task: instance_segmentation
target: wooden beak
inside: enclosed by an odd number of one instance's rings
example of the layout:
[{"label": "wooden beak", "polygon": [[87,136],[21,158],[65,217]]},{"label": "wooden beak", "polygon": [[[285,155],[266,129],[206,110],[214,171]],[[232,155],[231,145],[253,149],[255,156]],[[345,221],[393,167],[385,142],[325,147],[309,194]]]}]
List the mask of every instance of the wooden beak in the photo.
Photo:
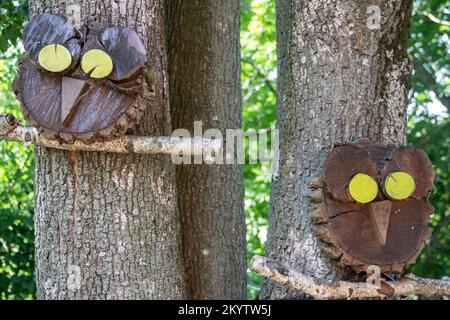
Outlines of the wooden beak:
[{"label": "wooden beak", "polygon": [[61,90],[61,122],[63,126],[67,127],[71,122],[77,106],[80,100],[80,98],[87,90],[89,86],[86,81],[74,78],[66,77],[62,77]]},{"label": "wooden beak", "polygon": [[369,212],[370,218],[374,232],[378,240],[380,245],[383,246],[386,244],[387,233],[389,224],[390,215],[391,213],[392,201],[388,200],[380,201],[371,203],[369,208]]}]

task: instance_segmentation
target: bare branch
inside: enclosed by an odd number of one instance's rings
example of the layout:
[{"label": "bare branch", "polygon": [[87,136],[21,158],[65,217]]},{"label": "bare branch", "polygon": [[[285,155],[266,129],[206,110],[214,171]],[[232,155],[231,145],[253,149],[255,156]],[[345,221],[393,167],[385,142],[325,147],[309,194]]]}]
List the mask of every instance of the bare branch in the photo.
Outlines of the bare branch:
[{"label": "bare branch", "polygon": [[251,267],[253,271],[270,279],[309,295],[317,299],[356,299],[383,298],[389,296],[403,296],[418,295],[430,297],[437,296],[450,296],[450,281],[420,278],[411,274],[404,276],[400,281],[382,281],[381,286],[377,286],[364,282],[330,281],[316,278],[305,275],[294,270],[289,270],[277,262],[268,258],[260,256],[253,256],[251,263]]},{"label": "bare branch", "polygon": [[65,143],[55,140],[48,139],[32,127],[18,125],[17,120],[10,114],[5,116],[0,116],[0,139],[12,141],[18,141],[27,144],[33,144],[53,148],[71,151],[92,151],[118,153],[166,154],[203,155],[208,156],[212,154],[217,154],[222,146],[222,141],[218,139],[188,138],[167,137],[150,137],[125,135],[112,140],[103,142],[87,143],[80,141],[76,141],[72,143]]},{"label": "bare branch", "polygon": [[438,24],[446,26],[450,26],[450,22],[440,19],[432,14],[428,12],[424,12],[425,16],[427,16],[430,20],[431,21]]}]

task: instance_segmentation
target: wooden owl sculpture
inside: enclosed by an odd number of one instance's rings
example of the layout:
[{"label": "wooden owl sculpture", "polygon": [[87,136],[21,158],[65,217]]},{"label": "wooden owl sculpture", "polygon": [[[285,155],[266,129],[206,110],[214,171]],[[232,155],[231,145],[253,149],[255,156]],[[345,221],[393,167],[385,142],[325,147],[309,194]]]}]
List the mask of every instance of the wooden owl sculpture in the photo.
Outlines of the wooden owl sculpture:
[{"label": "wooden owl sculpture", "polygon": [[407,264],[414,263],[430,234],[428,223],[433,208],[428,201],[428,195],[433,186],[433,171],[432,164],[425,152],[408,147],[396,147],[392,145],[362,143],[358,144],[349,143],[335,146],[324,162],[322,177],[323,201],[320,207],[319,216],[313,219],[316,234],[325,242],[324,247],[328,253],[342,265],[347,266],[358,272],[366,271],[369,265],[378,265],[382,272],[400,273]]},{"label": "wooden owl sculpture", "polygon": [[41,14],[33,18],[24,29],[23,38],[26,55],[20,59],[18,74],[14,82],[14,91],[19,101],[26,120],[51,139],[60,139],[66,141],[77,139],[88,141],[107,139],[124,133],[129,128],[137,123],[141,114],[142,105],[139,100],[145,83],[143,75],[147,60],[146,48],[136,32],[129,28],[114,27],[102,29],[75,28],[62,17],[49,14]]}]

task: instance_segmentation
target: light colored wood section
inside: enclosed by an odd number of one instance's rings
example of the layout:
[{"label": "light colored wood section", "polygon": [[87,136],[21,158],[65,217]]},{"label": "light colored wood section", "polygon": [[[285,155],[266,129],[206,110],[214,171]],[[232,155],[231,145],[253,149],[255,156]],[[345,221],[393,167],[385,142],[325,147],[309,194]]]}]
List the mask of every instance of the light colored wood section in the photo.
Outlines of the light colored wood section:
[{"label": "light colored wood section", "polygon": [[113,67],[113,63],[110,56],[105,52],[101,50],[97,49],[93,49],[86,52],[83,56],[81,62],[81,67],[84,72],[88,74],[93,78],[98,79],[104,78],[111,74]]},{"label": "light colored wood section", "polygon": [[371,203],[369,211],[371,222],[375,233],[380,245],[384,246],[386,243],[387,233],[392,205],[392,201],[388,200],[380,201]]},{"label": "light colored wood section", "polygon": [[368,203],[374,200],[377,195],[378,191],[378,186],[376,182],[373,178],[366,174],[358,173],[352,179],[349,185],[349,192],[352,198],[356,201],[360,203]]},{"label": "light colored wood section", "polygon": [[16,141],[25,143],[43,146],[50,148],[72,151],[90,151],[116,153],[131,153],[154,154],[181,155],[203,155],[206,161],[212,161],[211,154],[218,154],[222,147],[222,139],[208,139],[199,137],[189,138],[181,138],[170,136],[139,136],[125,135],[108,141],[100,142],[88,143],[81,141],[76,141],[72,143],[64,143],[60,141],[47,138],[34,127],[24,126],[19,125],[16,119],[11,115],[0,115],[0,140]]},{"label": "light colored wood section", "polygon": [[68,49],[62,45],[58,44],[51,44],[42,48],[39,53],[38,59],[40,66],[48,71],[53,72],[61,72],[67,69],[71,65],[72,61],[72,57]]},{"label": "light colored wood section", "polygon": [[389,175],[386,179],[385,184],[385,189],[388,196],[395,200],[402,200],[406,199],[411,196],[414,192],[416,187],[415,182],[411,175],[405,172],[402,172],[394,172]]},{"label": "light colored wood section", "polygon": [[84,91],[87,86],[87,82],[83,80],[67,77],[62,77],[61,88],[61,123],[65,126],[69,125],[80,94]]}]

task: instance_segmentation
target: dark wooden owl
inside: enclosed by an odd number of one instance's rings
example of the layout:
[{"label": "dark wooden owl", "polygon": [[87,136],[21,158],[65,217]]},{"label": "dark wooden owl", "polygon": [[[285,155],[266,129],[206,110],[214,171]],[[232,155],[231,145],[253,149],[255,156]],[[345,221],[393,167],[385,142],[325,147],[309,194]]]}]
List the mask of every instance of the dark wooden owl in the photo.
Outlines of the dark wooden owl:
[{"label": "dark wooden owl", "polygon": [[369,265],[378,265],[383,272],[398,273],[402,271],[405,265],[413,263],[423,247],[426,240],[430,235],[428,221],[433,208],[428,201],[428,195],[433,186],[433,171],[432,164],[425,152],[408,147],[398,147],[381,144],[348,144],[336,145],[324,162],[322,178],[324,200],[320,209],[321,218],[314,227],[321,230],[322,238],[335,249],[332,257],[340,263],[357,271],[365,271]]},{"label": "dark wooden owl", "polygon": [[75,28],[62,17],[49,14],[42,14],[34,17],[24,29],[23,38],[26,55],[20,59],[18,74],[14,83],[14,90],[20,102],[25,118],[49,138],[68,141],[78,139],[89,141],[111,138],[124,133],[130,127],[136,124],[141,114],[142,106],[139,100],[144,84],[143,74],[147,59],[145,46],[135,31],[129,28],[119,28],[91,29],[84,27],[79,30]]}]

